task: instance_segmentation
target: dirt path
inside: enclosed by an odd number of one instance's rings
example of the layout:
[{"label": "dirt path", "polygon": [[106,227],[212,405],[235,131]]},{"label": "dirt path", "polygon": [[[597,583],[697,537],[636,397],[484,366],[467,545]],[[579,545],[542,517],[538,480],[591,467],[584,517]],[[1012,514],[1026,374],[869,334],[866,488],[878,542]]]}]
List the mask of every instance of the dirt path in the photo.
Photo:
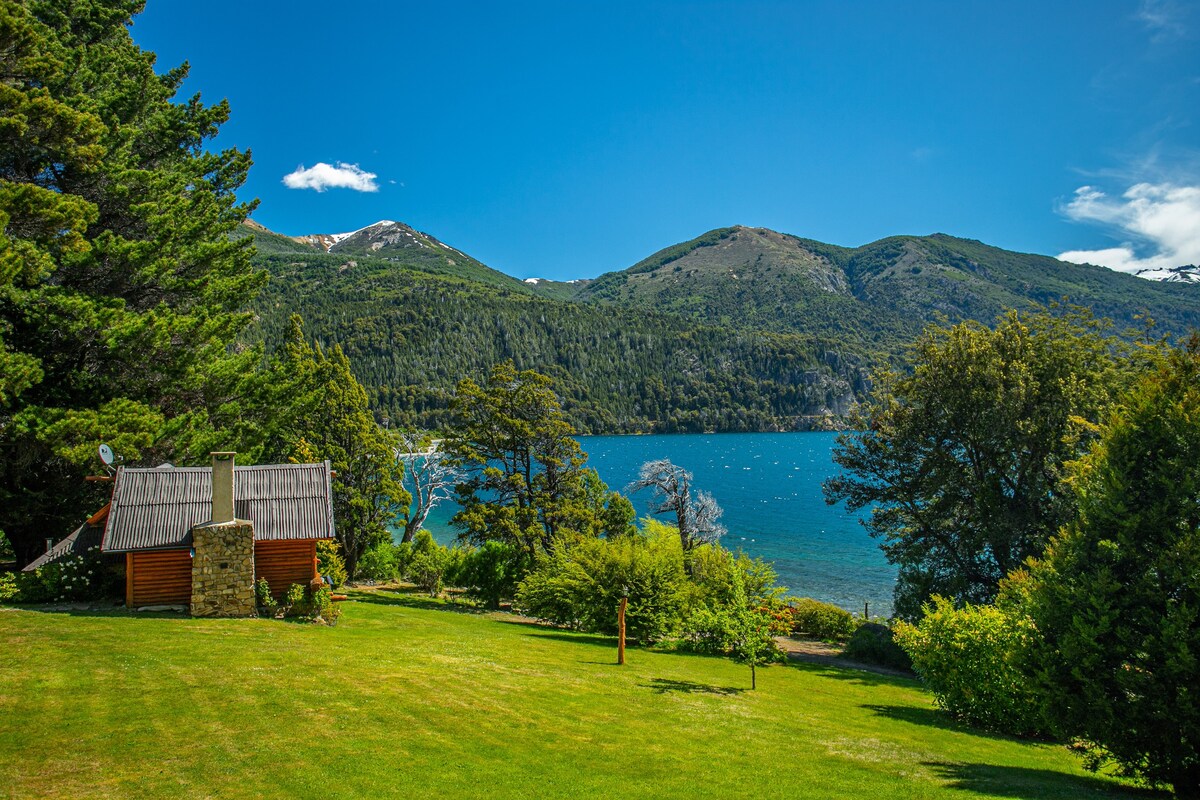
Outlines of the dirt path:
[{"label": "dirt path", "polygon": [[878,665],[855,661],[842,657],[844,646],[815,640],[799,639],[788,637],[776,637],[776,641],[789,659],[832,667],[856,669],[883,675],[895,677],[913,678],[912,673]]}]

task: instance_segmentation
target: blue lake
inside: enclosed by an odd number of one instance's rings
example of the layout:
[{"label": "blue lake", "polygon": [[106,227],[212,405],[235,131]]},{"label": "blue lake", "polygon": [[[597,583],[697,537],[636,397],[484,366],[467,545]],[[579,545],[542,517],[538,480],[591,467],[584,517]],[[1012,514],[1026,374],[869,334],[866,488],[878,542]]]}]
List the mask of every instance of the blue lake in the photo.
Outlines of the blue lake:
[{"label": "blue lake", "polygon": [[[820,483],[838,470],[830,457],[835,433],[757,433],[751,434],[612,436],[581,437],[580,443],[589,456],[588,462],[611,488],[621,490],[636,477],[642,462],[664,457],[693,473],[695,489],[709,491],[724,510],[722,521],[728,529],[723,545],[774,562],[780,581],[793,595],[814,597],[859,612],[868,601],[872,615],[890,615],[895,569],[886,562],[877,544],[859,523],[859,516],[825,504]],[[441,542],[450,543],[457,532],[447,523],[457,508],[452,502],[435,509],[426,525]],[[631,496],[641,517],[648,513],[649,491]]]}]

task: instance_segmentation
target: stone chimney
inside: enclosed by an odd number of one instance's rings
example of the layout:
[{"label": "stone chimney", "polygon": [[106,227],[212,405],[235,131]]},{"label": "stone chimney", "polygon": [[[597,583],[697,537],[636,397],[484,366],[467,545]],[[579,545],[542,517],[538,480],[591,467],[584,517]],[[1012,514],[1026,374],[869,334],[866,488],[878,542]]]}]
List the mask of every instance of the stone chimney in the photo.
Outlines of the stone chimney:
[{"label": "stone chimney", "polygon": [[212,523],[226,523],[234,521],[235,517],[234,477],[235,457],[235,452],[212,452],[212,510],[210,519]]},{"label": "stone chimney", "polygon": [[193,554],[192,563],[192,588],[190,608],[192,616],[253,616],[255,612],[254,595],[254,531],[251,521],[235,519],[235,454],[231,452],[213,452],[212,457],[212,499],[211,520],[192,529]]}]

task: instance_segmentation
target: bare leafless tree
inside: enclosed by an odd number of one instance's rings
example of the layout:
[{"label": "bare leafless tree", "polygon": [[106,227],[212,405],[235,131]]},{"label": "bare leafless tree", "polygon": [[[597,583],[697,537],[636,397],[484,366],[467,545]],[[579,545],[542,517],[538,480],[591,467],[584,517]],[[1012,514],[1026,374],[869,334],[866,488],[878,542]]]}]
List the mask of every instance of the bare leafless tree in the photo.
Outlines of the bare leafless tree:
[{"label": "bare leafless tree", "polygon": [[457,483],[463,479],[463,473],[450,463],[448,454],[441,450],[440,441],[432,440],[418,433],[400,433],[400,445],[396,448],[396,458],[405,463],[405,484],[410,490],[412,500],[405,523],[402,542],[410,542],[424,524],[430,512],[441,502],[451,497]]},{"label": "bare leafless tree", "polygon": [[723,512],[710,493],[701,491],[692,494],[693,474],[665,459],[644,462],[639,471],[639,478],[630,484],[625,491],[632,493],[648,488],[653,489],[651,512],[655,514],[674,513],[682,546],[685,552],[700,544],[716,542],[727,530],[717,522]]}]

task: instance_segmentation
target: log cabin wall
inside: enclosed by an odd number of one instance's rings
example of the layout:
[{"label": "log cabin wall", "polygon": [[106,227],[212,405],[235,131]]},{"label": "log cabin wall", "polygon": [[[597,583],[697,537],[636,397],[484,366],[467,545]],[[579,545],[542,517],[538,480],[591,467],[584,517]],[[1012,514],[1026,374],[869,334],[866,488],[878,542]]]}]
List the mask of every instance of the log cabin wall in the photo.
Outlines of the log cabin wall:
[{"label": "log cabin wall", "polygon": [[133,552],[126,553],[126,603],[129,608],[151,605],[186,605],[190,603],[192,588],[192,561],[189,549]]},{"label": "log cabin wall", "polygon": [[301,540],[281,540],[259,541],[255,543],[255,580],[265,577],[270,588],[272,596],[277,599],[283,598],[291,584],[299,584],[306,587],[317,576],[316,555],[316,540],[310,539]]}]

